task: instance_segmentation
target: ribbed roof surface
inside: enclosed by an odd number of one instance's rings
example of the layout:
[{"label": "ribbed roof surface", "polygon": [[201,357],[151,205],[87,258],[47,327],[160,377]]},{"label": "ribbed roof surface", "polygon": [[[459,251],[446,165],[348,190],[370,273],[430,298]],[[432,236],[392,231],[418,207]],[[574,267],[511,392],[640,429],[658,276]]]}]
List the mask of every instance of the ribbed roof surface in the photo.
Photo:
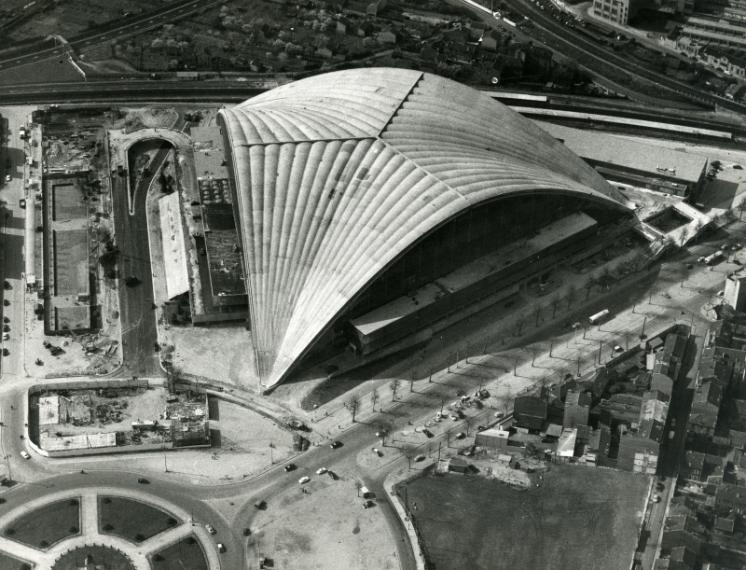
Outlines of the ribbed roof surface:
[{"label": "ribbed roof surface", "polygon": [[564,192],[606,202],[611,207],[622,207],[623,198],[590,168],[562,145],[513,111],[476,91],[449,80],[411,70],[389,69],[358,69],[317,76],[275,89],[233,108],[221,111],[231,141],[249,293],[252,325],[258,371],[266,388],[276,385],[325,329],[378,274],[422,237],[475,204],[518,192]]}]

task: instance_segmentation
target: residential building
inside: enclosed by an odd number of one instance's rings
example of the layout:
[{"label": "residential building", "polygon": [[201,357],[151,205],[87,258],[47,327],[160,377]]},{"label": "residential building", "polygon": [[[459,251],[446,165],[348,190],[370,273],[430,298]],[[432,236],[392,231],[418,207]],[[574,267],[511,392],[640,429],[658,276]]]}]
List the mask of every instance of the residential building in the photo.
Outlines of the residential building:
[{"label": "residential building", "polygon": [[541,430],[547,417],[547,404],[543,399],[533,396],[524,396],[515,399],[514,406],[514,410],[515,426],[522,427],[531,430]]},{"label": "residential building", "polygon": [[569,428],[573,428],[579,425],[587,425],[589,416],[591,400],[590,394],[586,392],[581,392],[576,390],[572,390],[567,392],[564,406],[563,427]]},{"label": "residential building", "polygon": [[690,434],[697,436],[712,437],[714,434],[721,403],[722,401],[722,388],[720,384],[717,380],[708,380],[695,390],[687,429]]},{"label": "residential building", "polygon": [[657,470],[658,459],[660,454],[660,446],[659,442],[639,434],[632,432],[628,432],[620,436],[619,450],[617,458],[617,464],[618,468],[629,471],[644,473],[650,475],[654,475]]},{"label": "residential building", "polygon": [[733,273],[726,277],[724,290],[723,301],[731,306],[738,312],[743,312],[746,308],[746,275]]},{"label": "residential building", "polygon": [[475,445],[493,449],[502,450],[506,448],[509,444],[510,431],[497,428],[492,428],[478,432],[475,437]]}]

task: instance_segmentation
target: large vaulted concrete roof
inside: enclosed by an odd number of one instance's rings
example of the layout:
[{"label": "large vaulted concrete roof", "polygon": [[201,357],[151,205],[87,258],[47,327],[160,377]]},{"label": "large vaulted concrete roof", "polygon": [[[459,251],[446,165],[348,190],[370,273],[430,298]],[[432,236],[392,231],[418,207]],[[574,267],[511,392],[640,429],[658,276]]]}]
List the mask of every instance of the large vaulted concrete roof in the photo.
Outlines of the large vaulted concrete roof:
[{"label": "large vaulted concrete roof", "polygon": [[257,370],[266,389],[278,384],[324,331],[373,279],[424,236],[471,207],[505,196],[526,193],[565,193],[623,208],[624,199],[595,172],[561,144],[510,109],[475,90],[433,75],[404,69],[370,68],[323,74],[274,89],[221,113],[230,141],[237,192],[237,207],[242,233]]}]

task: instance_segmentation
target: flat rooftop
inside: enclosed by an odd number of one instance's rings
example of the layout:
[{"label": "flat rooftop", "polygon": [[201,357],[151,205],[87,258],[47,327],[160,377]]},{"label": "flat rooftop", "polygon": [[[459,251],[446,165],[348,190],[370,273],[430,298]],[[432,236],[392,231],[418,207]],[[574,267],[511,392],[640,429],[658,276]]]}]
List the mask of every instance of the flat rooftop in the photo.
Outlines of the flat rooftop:
[{"label": "flat rooftop", "polygon": [[546,249],[550,246],[596,225],[596,220],[582,212],[578,212],[562,218],[543,227],[533,237],[508,244],[455,270],[416,290],[412,295],[399,297],[361,316],[350,321],[360,334],[369,335],[407,316],[436,301],[439,297],[460,291],[512,265],[522,262]]},{"label": "flat rooftop", "polygon": [[534,121],[538,126],[554,137],[563,141],[568,148],[583,159],[651,173],[660,176],[682,180],[692,183],[698,182],[707,162],[707,157],[698,154],[673,150],[661,146],[634,141],[621,136],[599,131],[573,128],[542,121]]},{"label": "flat rooftop", "polygon": [[190,135],[193,141],[195,171],[198,179],[207,178],[223,179],[228,178],[228,170],[226,164],[223,143],[223,136],[221,130],[218,126],[198,126],[190,128]]}]

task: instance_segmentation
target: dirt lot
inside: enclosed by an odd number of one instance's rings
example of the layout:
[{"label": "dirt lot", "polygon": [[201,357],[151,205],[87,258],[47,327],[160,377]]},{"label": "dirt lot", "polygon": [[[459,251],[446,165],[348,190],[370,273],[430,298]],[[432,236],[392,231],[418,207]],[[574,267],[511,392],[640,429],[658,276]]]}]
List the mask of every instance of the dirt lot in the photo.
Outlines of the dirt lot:
[{"label": "dirt lot", "polygon": [[274,498],[270,507],[265,511],[261,511],[251,525],[254,532],[248,547],[248,560],[257,560],[261,555],[273,558],[275,568],[292,568],[308,570],[320,569],[329,570],[391,570],[399,568],[394,542],[379,508],[362,509],[362,499],[358,497],[354,479],[344,479],[334,481],[326,475],[312,475],[311,480],[304,488],[308,490],[307,494],[302,493],[300,486],[290,488],[284,495]]},{"label": "dirt lot", "polygon": [[629,567],[636,540],[648,479],[640,475],[580,466],[555,466],[544,476],[542,486],[526,491],[514,490],[501,483],[476,476],[449,475],[424,477],[408,484],[409,507],[424,538],[426,553],[438,568],[448,568],[452,570],[477,568],[508,569],[523,568],[535,570],[560,568],[621,570]]},{"label": "dirt lot", "polygon": [[189,373],[228,384],[239,385],[246,389],[252,390],[258,387],[258,379],[254,376],[253,355],[250,332],[243,325],[226,325],[206,328],[202,327],[169,327],[163,340],[175,346],[174,365]]}]

